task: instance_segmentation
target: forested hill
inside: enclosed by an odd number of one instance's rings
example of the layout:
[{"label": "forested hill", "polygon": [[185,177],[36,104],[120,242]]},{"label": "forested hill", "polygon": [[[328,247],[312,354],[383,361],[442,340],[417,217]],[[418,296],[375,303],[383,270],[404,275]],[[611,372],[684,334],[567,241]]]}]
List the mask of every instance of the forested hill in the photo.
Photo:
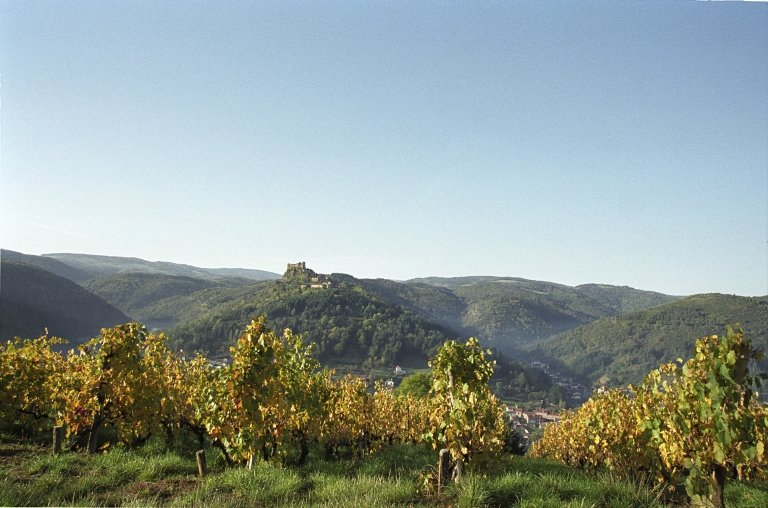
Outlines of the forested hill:
[{"label": "forested hill", "polygon": [[[519,278],[482,276],[473,277],[439,278],[435,277],[415,279],[402,283],[381,279],[355,279],[349,276],[343,276],[389,302],[404,306],[466,336],[477,336],[485,343],[514,356],[524,346],[597,320],[631,310],[644,309],[675,300],[679,297],[625,287],[593,284],[575,287],[542,281],[536,281]],[[339,273],[333,277],[342,277]]]},{"label": "forested hill", "polygon": [[612,309],[619,314],[647,309],[677,300],[682,297],[673,296],[655,292],[638,290],[625,286],[616,286],[601,284],[585,284],[574,287],[577,291]]},{"label": "forested hill", "polygon": [[752,340],[755,347],[768,348],[768,297],[746,297],[718,294],[700,294],[641,311],[633,312],[601,320],[558,335],[531,349],[533,353],[543,358],[553,358],[564,363],[573,373],[591,382],[615,386],[641,382],[646,373],[664,363],[673,361],[677,358],[689,358],[696,339],[704,336],[724,334],[728,323],[738,322]]},{"label": "forested hill", "polygon": [[425,367],[427,359],[435,353],[438,346],[447,340],[460,339],[457,333],[423,318],[401,307],[390,304],[355,285],[335,282],[330,288],[302,288],[298,284],[279,282],[270,284],[247,299],[241,299],[219,306],[215,312],[168,330],[174,345],[187,350],[204,350],[213,356],[225,354],[253,316],[265,314],[271,327],[278,330],[289,328],[295,333],[304,334],[309,341],[316,343],[316,355],[324,363],[332,362],[386,366],[419,364]]},{"label": "forested hill", "polygon": [[277,279],[281,276],[275,273],[261,270],[234,268],[202,268],[184,264],[165,262],[152,262],[137,258],[65,253],[43,254],[43,257],[54,259],[88,273],[90,278],[95,278],[117,273],[129,273],[133,272],[154,273],[171,275],[188,276],[203,279],[217,279],[225,277],[242,277],[254,280],[272,280]]},{"label": "forested hill", "polygon": [[34,338],[44,334],[45,327],[53,335],[65,338],[74,344],[91,337],[98,336],[102,327],[109,327],[129,321],[128,317],[102,299],[90,293],[72,281],[35,266],[2,260],[0,275],[0,340],[7,341],[18,335],[24,338]]},{"label": "forested hill", "polygon": [[91,278],[91,274],[84,270],[79,269],[52,258],[43,256],[31,255],[9,250],[3,249],[0,252],[0,259],[13,262],[33,265],[75,282],[80,282]]},{"label": "forested hill", "polygon": [[335,273],[331,275],[334,280],[361,287],[370,293],[392,304],[401,306],[419,314],[428,319],[441,324],[467,336],[472,335],[475,330],[466,328],[462,320],[467,307],[464,301],[447,288],[417,283],[402,283],[384,279],[358,279],[346,274]]},{"label": "forested hill", "polygon": [[155,305],[159,302],[168,298],[188,296],[199,291],[217,288],[233,288],[253,284],[253,280],[232,277],[213,280],[195,278],[187,276],[177,276],[158,273],[136,273],[118,273],[86,281],[81,284],[84,288],[102,298],[128,315],[138,319],[145,308]]},{"label": "forested hill", "polygon": [[[185,324],[180,324],[166,331],[171,338],[172,347],[188,351],[203,350],[215,357],[224,357],[252,317],[266,313],[268,326],[276,330],[288,328],[316,345],[315,354],[324,366],[339,368],[345,372],[368,373],[372,370],[387,371],[397,364],[408,369],[427,367],[427,361],[435,354],[438,347],[448,340],[463,340],[456,332],[433,322],[401,306],[386,301],[366,289],[367,283],[342,274],[334,274],[329,277],[311,273],[317,279],[330,283],[330,287],[311,287],[313,278],[300,273],[285,280],[226,290],[217,290],[219,295],[231,296],[239,290],[240,297],[218,305],[208,314]],[[542,400],[557,404],[566,398],[566,393],[545,374],[495,352],[490,358],[498,362],[493,383],[499,394],[517,401]],[[178,300],[189,302],[195,297],[214,290],[206,290]],[[391,281],[378,281],[385,286]],[[418,287],[413,294],[419,295]]]}]

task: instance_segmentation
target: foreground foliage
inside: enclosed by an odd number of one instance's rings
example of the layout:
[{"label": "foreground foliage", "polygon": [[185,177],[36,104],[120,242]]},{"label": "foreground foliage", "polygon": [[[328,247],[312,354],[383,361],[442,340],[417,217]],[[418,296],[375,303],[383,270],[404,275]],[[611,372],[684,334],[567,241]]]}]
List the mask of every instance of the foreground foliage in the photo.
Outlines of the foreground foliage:
[{"label": "foreground foliage", "polygon": [[631,387],[628,395],[617,389],[592,398],[575,413],[568,413],[557,426],[551,426],[532,448],[532,455],[561,461],[569,465],[592,471],[603,469],[612,471],[623,477],[649,475],[670,491],[682,486],[695,505],[723,507],[723,491],[727,476],[736,476],[740,479],[762,476],[768,463],[765,448],[768,437],[768,414],[765,408],[756,402],[752,388],[760,385],[760,380],[748,376],[748,361],[762,359],[762,352],[753,349],[741,330],[729,328],[725,337],[710,336],[697,340],[694,358],[663,365],[649,374],[641,386]]},{"label": "foreground foliage", "polygon": [[153,435],[160,435],[170,442],[182,430],[196,435],[201,446],[208,438],[229,464],[247,461],[250,468],[257,460],[304,463],[310,442],[324,445],[328,458],[338,456],[342,447],[360,457],[380,450],[385,443],[426,443],[450,449],[454,459],[471,467],[492,462],[503,445],[507,428],[502,404],[491,394],[487,384],[494,370],[475,338],[464,344],[448,341],[441,348],[433,363],[432,384],[428,395],[396,394],[377,385],[371,393],[364,380],[352,376],[336,379],[311,356],[312,349],[287,328],[280,336],[267,328],[264,316],[252,320],[230,351],[232,360],[223,368],[215,368],[201,355],[191,359],[168,350],[164,336],[151,334],[140,324],[130,323],[103,330],[101,334],[63,357],[50,349],[62,340],[44,336],[33,340],[18,339],[0,346],[0,425],[34,425],[39,431],[54,424],[64,427],[72,449],[83,448],[91,455],[97,451],[100,430],[107,426],[116,431],[119,446],[141,444]]}]

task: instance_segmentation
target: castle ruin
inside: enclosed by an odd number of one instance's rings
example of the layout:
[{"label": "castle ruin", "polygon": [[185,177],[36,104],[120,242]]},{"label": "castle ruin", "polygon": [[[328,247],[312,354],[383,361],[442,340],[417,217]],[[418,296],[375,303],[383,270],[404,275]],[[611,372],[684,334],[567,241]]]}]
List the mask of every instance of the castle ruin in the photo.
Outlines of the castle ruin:
[{"label": "castle ruin", "polygon": [[330,279],[327,275],[318,274],[310,269],[306,268],[306,263],[304,261],[297,263],[288,263],[286,271],[281,281],[286,282],[298,283],[299,288],[306,289],[314,288],[317,289],[326,289],[332,286]]}]

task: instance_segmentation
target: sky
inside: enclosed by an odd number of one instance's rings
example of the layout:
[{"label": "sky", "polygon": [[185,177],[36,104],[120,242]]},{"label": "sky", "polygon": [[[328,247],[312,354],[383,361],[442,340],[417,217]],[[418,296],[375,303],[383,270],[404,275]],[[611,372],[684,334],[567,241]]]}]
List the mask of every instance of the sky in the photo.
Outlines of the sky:
[{"label": "sky", "polygon": [[768,294],[768,4],[747,2],[416,2],[394,1],[175,2],[169,1],[69,2],[5,0],[0,9],[0,246],[30,254],[67,252],[135,257],[207,267],[238,267],[283,272],[287,263],[302,261],[317,272],[406,280],[414,277],[484,275],[512,276],[568,284],[605,283],[678,295],[713,292],[751,296]]}]

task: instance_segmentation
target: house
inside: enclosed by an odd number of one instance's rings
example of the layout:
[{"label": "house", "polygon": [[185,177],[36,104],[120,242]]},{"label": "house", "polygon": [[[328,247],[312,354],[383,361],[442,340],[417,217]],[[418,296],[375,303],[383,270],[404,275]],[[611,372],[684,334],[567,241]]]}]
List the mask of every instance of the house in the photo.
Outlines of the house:
[{"label": "house", "polygon": [[209,360],[208,364],[210,368],[220,369],[224,368],[228,365],[230,360],[228,358],[224,358],[220,360]]}]

